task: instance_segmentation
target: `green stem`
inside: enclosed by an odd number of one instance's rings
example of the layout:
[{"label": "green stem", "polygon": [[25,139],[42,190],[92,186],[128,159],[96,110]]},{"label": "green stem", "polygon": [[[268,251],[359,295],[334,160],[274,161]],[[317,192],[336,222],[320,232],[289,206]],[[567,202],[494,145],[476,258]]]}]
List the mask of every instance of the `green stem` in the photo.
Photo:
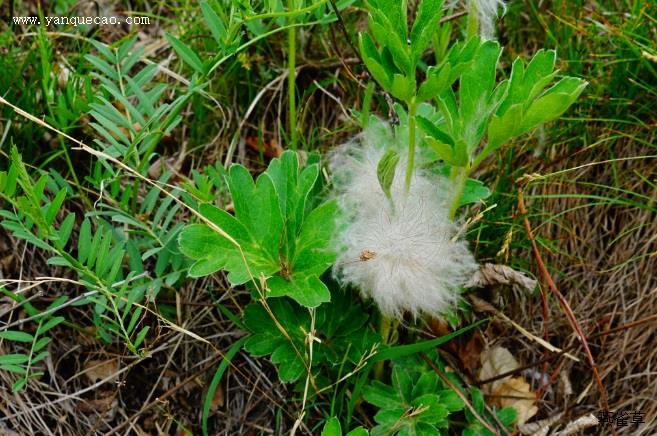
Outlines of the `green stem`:
[{"label": "green stem", "polygon": [[449,214],[449,218],[453,220],[459,207],[461,197],[463,192],[471,170],[470,165],[460,168],[456,177],[456,188],[455,193],[450,209]]},{"label": "green stem", "polygon": [[[384,345],[389,345],[391,341],[392,335],[397,326],[397,323],[394,319],[390,318],[383,314],[380,314],[379,325],[379,331]],[[384,360],[376,362],[373,369],[374,371],[374,376],[376,380],[380,380],[383,378],[384,364]]]},{"label": "green stem", "polygon": [[[291,26],[288,30],[288,87],[289,121],[290,147],[293,151],[297,149],[297,125],[296,102],[295,88],[296,82],[296,28]],[[295,2],[294,0],[288,0],[287,4],[290,11],[294,10]],[[295,19],[290,16],[290,23]]]},{"label": "green stem", "polygon": [[273,18],[291,18],[306,13],[311,12],[328,2],[328,0],[320,0],[318,2],[304,8],[294,9],[294,3],[291,7],[288,1],[288,11],[280,12],[275,12],[267,13],[256,15],[249,16],[242,18],[242,22],[249,22],[255,20],[259,20]]},{"label": "green stem", "polygon": [[405,183],[405,188],[407,193],[409,192],[411,184],[414,165],[416,134],[416,100],[414,96],[408,104],[409,143],[409,147]]},{"label": "green stem", "polygon": [[473,0],[468,1],[468,8],[467,25],[466,29],[468,38],[472,38],[478,34],[478,26],[477,9]]}]

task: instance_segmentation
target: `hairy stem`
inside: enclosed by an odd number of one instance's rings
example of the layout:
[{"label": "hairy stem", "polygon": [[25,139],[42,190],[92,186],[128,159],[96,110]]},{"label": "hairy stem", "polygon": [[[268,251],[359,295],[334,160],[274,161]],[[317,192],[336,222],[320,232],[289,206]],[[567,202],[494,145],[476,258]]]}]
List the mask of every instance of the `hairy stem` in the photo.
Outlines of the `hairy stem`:
[{"label": "hairy stem", "polygon": [[456,174],[456,188],[450,209],[449,214],[449,218],[453,220],[459,207],[460,201],[462,195],[467,181],[471,170],[470,165],[460,168]]},{"label": "hairy stem", "polygon": [[405,188],[406,192],[409,192],[411,184],[413,170],[414,168],[414,163],[416,136],[416,101],[414,96],[408,105],[409,143],[409,147],[405,183]]},{"label": "hairy stem", "polygon": [[[398,326],[398,321],[381,313],[379,321],[379,333],[382,339],[382,343],[385,345],[389,345],[395,342],[395,332]],[[384,361],[380,361],[375,363],[373,370],[374,370],[374,376],[376,380],[381,380],[383,377],[384,365]]]}]

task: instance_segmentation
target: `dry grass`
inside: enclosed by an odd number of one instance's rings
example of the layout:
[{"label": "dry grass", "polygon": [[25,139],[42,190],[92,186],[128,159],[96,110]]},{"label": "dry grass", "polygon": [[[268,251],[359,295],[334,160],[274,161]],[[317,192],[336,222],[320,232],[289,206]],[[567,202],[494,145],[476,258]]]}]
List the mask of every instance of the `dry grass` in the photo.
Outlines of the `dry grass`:
[{"label": "dry grass", "polygon": [[[657,173],[657,157],[639,158],[656,154],[654,148],[639,145],[631,140],[621,140],[616,145],[623,153],[622,158],[613,157],[601,150],[589,150],[569,156],[555,148],[554,160],[537,160],[527,167],[527,173],[554,174],[530,184],[531,203],[536,214],[531,217],[542,255],[548,264],[552,276],[567,300],[587,335],[609,397],[610,411],[639,411],[645,414],[645,424],[633,429],[634,434],[654,434],[657,429],[657,374],[653,369],[657,364],[657,351],[654,346],[657,326],[655,296],[657,292],[657,199],[655,185],[651,182]],[[571,419],[591,412],[597,416],[602,407],[591,369],[584,358],[578,363],[562,358],[544,367],[537,365],[536,370],[546,369],[552,382],[551,387],[540,402],[541,413],[549,415],[565,411]],[[556,300],[550,298],[547,329],[550,341],[559,347],[578,350],[578,356],[583,357],[577,338]],[[515,302],[508,311],[512,317],[539,336],[543,332],[544,326],[540,297]],[[525,342],[521,347],[524,362],[539,361],[543,356],[539,347]],[[531,252],[527,250],[523,256],[535,266]],[[631,324],[648,318],[647,323]]]},{"label": "dry grass", "polygon": [[[218,312],[215,303],[225,304],[231,311],[240,311],[238,300],[248,301],[249,295],[232,294],[231,299],[223,283],[197,281],[159,300],[160,305],[168,304],[170,320],[179,326],[181,330],[168,328],[159,316],[151,316],[145,320],[156,332],[146,344],[146,359],[123,353],[121,343],[103,344],[95,339],[92,331],[75,331],[69,328],[61,328],[52,332],[53,340],[48,350],[50,355],[39,369],[44,372],[43,376],[30,382],[26,390],[13,394],[10,389],[16,378],[8,372],[0,372],[0,433],[10,435],[54,434],[59,435],[108,434],[188,434],[199,425],[199,412],[207,394],[208,385],[223,354],[244,332]],[[241,353],[237,355],[213,399],[209,423],[210,434],[274,434],[278,415],[285,416],[287,392],[277,381],[273,369]],[[39,296],[39,302],[52,300],[51,295],[76,294],[83,290],[51,284],[32,288],[25,294]],[[0,353],[24,352],[18,344],[0,343]],[[39,262],[35,262],[23,272],[25,276],[40,276]],[[85,319],[89,314],[69,308],[66,315],[72,319]],[[1,300],[0,308],[12,305],[5,300]],[[289,416],[281,421],[282,425],[292,420]],[[204,341],[193,337],[185,332],[192,332]]]}]

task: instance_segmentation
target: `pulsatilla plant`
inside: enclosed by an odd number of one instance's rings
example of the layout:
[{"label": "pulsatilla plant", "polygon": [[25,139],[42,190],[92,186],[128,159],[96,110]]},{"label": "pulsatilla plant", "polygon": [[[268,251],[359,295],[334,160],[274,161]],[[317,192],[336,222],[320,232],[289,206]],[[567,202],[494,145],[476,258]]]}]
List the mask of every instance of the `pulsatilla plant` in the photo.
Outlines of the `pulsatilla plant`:
[{"label": "pulsatilla plant", "polygon": [[[356,147],[348,145],[337,151],[332,159],[338,203],[346,219],[338,236],[338,263],[334,269],[340,280],[358,287],[363,295],[374,299],[385,317],[401,318],[408,313],[434,316],[447,313],[458,299],[463,285],[477,266],[464,241],[458,242],[459,230],[454,220],[460,206],[485,197],[489,192],[481,183],[469,179],[472,170],[492,153],[515,138],[559,117],[575,101],[588,83],[580,79],[565,76],[554,85],[556,55],[554,51],[539,51],[527,66],[519,59],[515,61],[509,78],[498,82],[497,75],[502,48],[497,41],[483,41],[475,35],[444,50],[436,65],[422,70],[424,54],[438,25],[443,3],[438,0],[424,0],[419,4],[416,17],[409,30],[407,23],[407,5],[405,1],[373,0],[367,3],[369,14],[369,32],[360,35],[360,52],[369,71],[384,90],[403,102],[407,110],[394,138],[365,131]],[[406,171],[403,184],[395,176],[398,163],[405,163]],[[367,253],[369,261],[355,263],[358,253]],[[386,338],[388,328],[384,317],[380,333]],[[406,135],[407,147],[399,143]],[[473,191],[482,196],[474,199]],[[417,142],[423,147],[416,152]]]},{"label": "pulsatilla plant", "polygon": [[416,78],[424,52],[432,42],[432,36],[442,15],[443,0],[425,0],[419,5],[416,18],[409,32],[407,24],[407,2],[396,0],[373,0],[368,2],[370,17],[368,23],[371,34],[361,33],[359,41],[361,54],[366,66],[373,77],[387,92],[404,103],[408,111],[409,145],[405,184],[408,191],[410,185],[414,162],[416,138],[416,112],[418,104],[436,98],[452,85],[466,67],[474,54],[477,44],[476,39],[464,44],[454,45],[445,58],[437,65],[427,68],[425,80],[419,85]]},{"label": "pulsatilla plant", "polygon": [[[550,87],[558,73],[555,69],[556,55],[554,51],[539,51],[526,67],[521,58],[515,61],[509,78],[498,83],[496,77],[502,49],[497,41],[481,41],[477,35],[453,44],[437,64],[422,71],[420,65],[440,18],[443,5],[442,0],[423,0],[419,5],[416,18],[409,32],[407,24],[407,1],[372,0],[367,3],[370,15],[368,23],[370,32],[360,34],[360,50],[366,66],[373,77],[383,89],[405,104],[408,114],[408,154],[405,183],[408,191],[415,165],[416,125],[421,127],[423,141],[446,166],[455,187],[455,193],[450,210],[452,219],[461,203],[460,198],[471,171],[488,155],[513,139],[559,117],[576,100],[588,83],[580,79],[566,76]],[[430,119],[417,114],[418,104],[428,101],[436,105],[440,115],[437,119]],[[426,78],[418,86],[418,76]],[[452,88],[458,81],[458,92]]]},{"label": "pulsatilla plant", "polygon": [[312,308],[330,300],[330,291],[318,277],[334,262],[335,254],[327,247],[333,232],[333,218],[336,212],[335,202],[328,202],[316,207],[315,197],[310,195],[318,182],[319,164],[311,164],[300,170],[296,153],[289,151],[271,162],[269,168],[254,181],[246,168],[240,165],[232,165],[226,177],[232,199],[235,215],[231,214],[210,204],[202,204],[198,209],[206,224],[193,224],[184,229],[179,238],[180,250],[195,261],[188,272],[192,276],[203,276],[222,269],[228,271],[228,279],[233,286],[265,278],[267,292],[265,297],[289,296],[302,306]]},{"label": "pulsatilla plant", "polygon": [[565,112],[586,87],[587,82],[578,78],[566,77],[549,87],[558,72],[555,68],[556,52],[540,50],[525,68],[524,62],[519,58],[514,62],[510,78],[497,83],[496,74],[502,49],[496,41],[487,41],[479,46],[471,65],[460,77],[458,95],[450,87],[435,100],[443,119],[438,124],[420,116],[419,123],[426,136],[426,141],[441,159],[452,168],[452,178],[456,183],[456,196],[452,204],[451,216],[455,215],[460,195],[470,173],[490,154],[520,135],[530,132],[539,126],[555,119]]}]

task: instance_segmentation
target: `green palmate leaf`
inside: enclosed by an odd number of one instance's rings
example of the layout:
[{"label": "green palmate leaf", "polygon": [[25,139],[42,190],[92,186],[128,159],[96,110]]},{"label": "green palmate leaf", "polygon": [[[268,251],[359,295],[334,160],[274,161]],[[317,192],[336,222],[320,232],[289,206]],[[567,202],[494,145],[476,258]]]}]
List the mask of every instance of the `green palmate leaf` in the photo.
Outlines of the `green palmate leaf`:
[{"label": "green palmate leaf", "polygon": [[315,359],[335,365],[345,365],[344,370],[348,368],[347,362],[356,365],[372,348],[376,344],[382,339],[367,326],[369,317],[360,305],[354,303],[356,296],[348,291],[334,292],[330,304],[322,305],[316,312],[316,326],[318,334],[325,339],[315,349]]},{"label": "green palmate leaf", "polygon": [[458,42],[452,46],[446,56],[447,61],[451,66],[450,75],[450,82],[454,82],[468,68],[469,68],[477,53],[481,44],[481,40],[477,35],[466,40]]},{"label": "green palmate leaf", "polygon": [[[527,107],[539,94],[543,93],[544,89],[552,82],[557,75],[559,71],[557,70],[552,71],[556,58],[556,53],[553,51],[549,51],[544,55],[542,57],[540,51],[530,62],[524,75],[524,87],[528,89],[526,92],[525,107]],[[544,60],[541,62],[537,62],[537,58]],[[545,65],[549,62],[549,66]]]},{"label": "green palmate leaf", "polygon": [[[276,363],[282,380],[288,382],[295,381],[306,371],[308,343],[311,321],[309,312],[293,301],[285,298],[267,299],[270,310],[277,322],[273,321],[269,311],[260,304],[250,304],[245,311],[243,321],[244,327],[252,333],[245,345],[246,350],[256,356],[271,355],[272,362]],[[331,383],[330,377],[339,377],[347,371],[353,370],[360,361],[381,339],[367,327],[368,316],[359,304],[354,304],[355,294],[348,292],[337,292],[332,296],[330,304],[322,304],[315,312],[314,335],[322,340],[313,343],[313,368],[325,367],[321,375],[326,381],[317,381],[318,385]]]},{"label": "green palmate leaf", "polygon": [[266,296],[274,297],[289,296],[303,306],[308,307],[317,307],[322,303],[330,301],[330,293],[327,287],[317,276],[296,274],[288,278],[279,276],[270,278],[267,283],[269,292]]},{"label": "green palmate leaf", "polygon": [[289,151],[282,154],[280,158],[272,161],[266,173],[272,178],[279,201],[281,212],[286,219],[285,226],[287,239],[283,248],[283,256],[287,259],[292,259],[295,255],[295,239],[311,205],[309,197],[311,191],[316,184],[319,173],[319,168],[317,164],[309,165],[300,174],[297,154]]},{"label": "green palmate leaf", "polygon": [[334,220],[337,213],[337,205],[335,201],[329,201],[316,208],[306,217],[295,242],[296,246],[295,255],[291,263],[293,273],[298,273],[310,275],[320,275],[335,261],[335,253],[328,247],[334,232],[335,225]]},{"label": "green palmate leaf", "polygon": [[438,156],[441,159],[445,162],[451,165],[458,166],[459,164],[455,158],[454,150],[449,144],[443,141],[437,140],[436,138],[428,136],[426,139],[428,143]]},{"label": "green palmate leaf", "polygon": [[257,243],[260,249],[273,260],[277,258],[283,226],[283,217],[275,188],[271,177],[266,173],[259,176],[255,184],[250,174],[246,168],[240,165],[233,165],[229,171],[228,184],[233,201],[235,212],[235,217],[244,227],[253,241]]},{"label": "green palmate leaf", "polygon": [[318,180],[319,168],[316,163],[300,170],[296,153],[287,151],[279,158],[272,161],[268,170],[259,176],[255,183],[247,170],[239,165],[232,166],[226,178],[235,210],[234,216],[214,206],[206,204],[199,206],[199,212],[213,225],[195,224],[188,226],[180,233],[179,244],[181,252],[195,261],[188,273],[193,276],[203,276],[222,269],[227,271],[229,281],[235,285],[263,277],[267,278],[268,297],[289,296],[306,307],[315,307],[330,299],[330,293],[318,277],[334,262],[335,254],[328,248],[333,232],[333,223],[337,208],[333,201],[313,209],[315,202],[310,196]]},{"label": "green palmate leaf", "polygon": [[283,299],[273,299],[269,304],[271,310],[275,315],[280,326],[285,327],[286,335],[282,333],[264,308],[259,304],[251,304],[245,309],[243,322],[253,334],[245,343],[245,349],[255,356],[272,355],[272,362],[277,365],[281,382],[291,382],[296,380],[304,373],[306,364],[301,356],[305,346],[305,337],[304,332],[308,332],[310,328],[310,319],[306,311],[300,311],[287,300]]},{"label": "green palmate leaf", "polygon": [[190,268],[189,272],[191,276],[198,277],[210,274],[223,269],[229,271],[228,280],[235,285],[242,284],[248,281],[253,277],[257,279],[261,275],[269,276],[277,272],[280,268],[277,262],[253,240],[244,226],[231,215],[211,205],[201,205],[200,212],[216,226],[231,236],[238,245],[224,237],[220,233],[206,225],[197,224],[189,226],[182,231],[179,237],[179,246],[182,253],[196,261]]},{"label": "green palmate leaf", "polygon": [[389,199],[391,196],[391,187],[394,180],[397,165],[401,156],[395,151],[389,148],[379,162],[377,168],[377,177],[380,185],[383,191]]},{"label": "green palmate leaf", "polygon": [[418,127],[425,133],[427,142],[442,160],[451,165],[460,166],[464,165],[467,161],[463,161],[464,156],[468,159],[463,150],[456,150],[456,144],[453,138],[447,133],[441,129],[430,120],[421,116],[417,116]]},{"label": "green palmate leaf", "polygon": [[461,410],[464,404],[455,402],[450,394],[450,390],[442,388],[442,384],[434,372],[426,372],[410,371],[398,365],[394,365],[389,386],[376,380],[364,389],[363,398],[380,409],[374,418],[378,425],[372,430],[372,434],[395,434],[399,435],[410,434],[440,434],[439,428],[448,428],[447,418],[450,412]]},{"label": "green palmate leaf", "polygon": [[287,271],[282,272],[280,276],[271,278],[268,282],[270,292],[269,296],[275,297],[280,296],[289,296],[305,307],[316,307],[325,302],[330,301],[330,292],[324,283],[318,278],[335,260],[335,254],[325,248],[333,233],[333,218],[337,212],[337,206],[335,202],[328,202],[312,211],[305,220],[295,242],[295,255],[288,260],[288,264],[284,265]]},{"label": "green palmate leaf", "polygon": [[521,129],[523,117],[523,105],[521,104],[512,105],[502,116],[494,115],[491,120],[488,127],[488,143],[485,150],[486,153],[495,149],[502,145],[510,139],[518,135]]},{"label": "green palmate leaf", "polygon": [[402,74],[394,74],[392,83],[389,90],[392,95],[400,100],[409,103],[415,94],[416,88],[416,84],[414,79]]},{"label": "green palmate leaf", "polygon": [[407,0],[374,0],[370,2],[372,6],[369,10],[374,20],[384,25],[385,28],[390,32],[395,34],[401,41],[406,41],[408,37],[407,22]]},{"label": "green palmate leaf", "polygon": [[438,107],[443,116],[445,125],[445,130],[454,139],[462,137],[462,123],[456,101],[456,97],[453,90],[448,88],[438,99],[437,102]]},{"label": "green palmate leaf", "polygon": [[397,1],[395,5],[386,5],[388,9],[380,9],[375,7],[370,9],[371,17],[368,21],[368,25],[376,41],[380,46],[385,47],[392,53],[392,59],[397,70],[408,73],[415,67],[412,63],[410,51],[407,41],[406,30],[406,23],[402,25],[396,21],[401,17],[400,11],[402,2]]},{"label": "green palmate leaf", "polygon": [[[465,405],[459,396],[445,383],[439,378],[434,369],[436,367],[445,372],[445,364],[434,350],[428,350],[423,359],[412,353],[393,360],[393,368],[389,385],[375,380],[362,389],[363,399],[379,409],[375,416],[375,420],[378,425],[372,429],[371,434],[378,435],[431,435],[442,434],[448,427],[449,414],[462,411]],[[454,373],[445,374],[458,390],[462,383]],[[433,361],[433,365],[428,365],[425,359]]]},{"label": "green palmate leaf", "polygon": [[393,33],[386,33],[386,39],[379,42],[389,50],[392,56],[393,61],[398,70],[406,74],[410,74],[414,72],[415,66],[411,59],[408,46],[406,42],[399,39],[399,37]]}]

